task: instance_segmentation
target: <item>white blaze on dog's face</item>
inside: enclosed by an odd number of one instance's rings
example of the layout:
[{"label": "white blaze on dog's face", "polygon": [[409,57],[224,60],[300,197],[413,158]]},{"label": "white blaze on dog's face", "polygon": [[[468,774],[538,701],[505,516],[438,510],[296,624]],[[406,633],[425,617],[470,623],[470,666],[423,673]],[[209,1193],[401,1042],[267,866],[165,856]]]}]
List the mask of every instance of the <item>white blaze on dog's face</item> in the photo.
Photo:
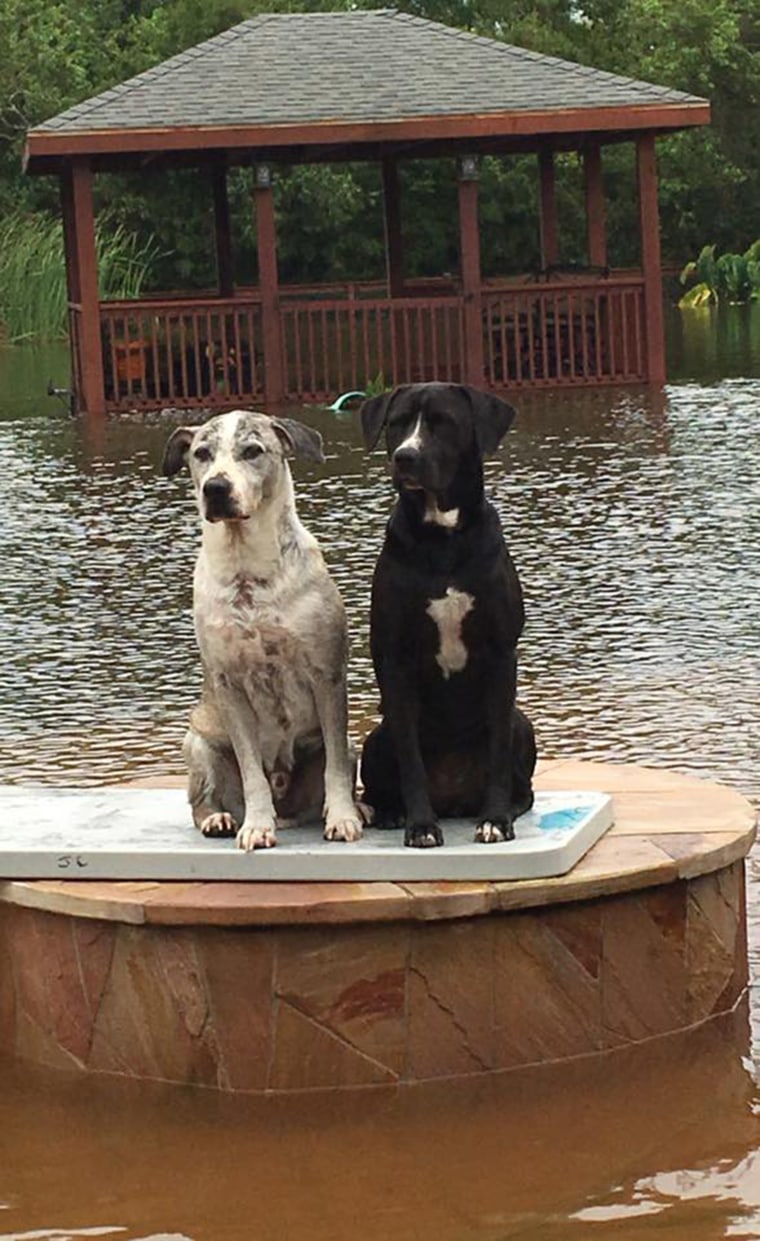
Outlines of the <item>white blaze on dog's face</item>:
[{"label": "white blaze on dog's face", "polygon": [[465,385],[431,382],[397,387],[393,392],[364,401],[361,411],[362,427],[368,447],[373,449],[384,432],[394,483],[398,491],[418,505],[424,522],[454,530],[459,520],[459,497],[468,493],[477,498],[482,493],[482,457],[497,448],[512,422],[515,410],[498,398]]},{"label": "white blaze on dog's face", "polygon": [[181,428],[174,432],[167,445],[164,458],[164,472],[170,476],[188,463],[201,517],[208,522],[241,522],[249,519],[279,491],[289,452],[299,452],[316,460],[323,460],[320,435],[309,428],[287,419],[275,419],[257,412],[237,410],[214,417],[196,430]]}]

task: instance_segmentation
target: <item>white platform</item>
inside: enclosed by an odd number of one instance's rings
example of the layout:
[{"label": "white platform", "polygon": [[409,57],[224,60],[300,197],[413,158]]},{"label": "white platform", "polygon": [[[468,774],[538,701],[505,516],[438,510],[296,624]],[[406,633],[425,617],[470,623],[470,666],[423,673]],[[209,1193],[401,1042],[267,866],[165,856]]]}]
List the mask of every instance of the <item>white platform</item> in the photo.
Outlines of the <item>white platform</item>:
[{"label": "white platform", "polygon": [[612,824],[612,798],[596,792],[538,792],[533,810],[516,820],[516,840],[502,844],[474,844],[474,821],[452,820],[443,822],[446,845],[432,849],[405,848],[401,831],[368,829],[360,843],[325,843],[318,826],[280,829],[278,847],[244,854],[231,839],[203,839],[192,825],[184,791],[177,789],[136,789],[102,788],[94,790],[7,787],[0,790],[0,879],[194,880],[345,881],[499,880],[541,878],[566,874]]}]

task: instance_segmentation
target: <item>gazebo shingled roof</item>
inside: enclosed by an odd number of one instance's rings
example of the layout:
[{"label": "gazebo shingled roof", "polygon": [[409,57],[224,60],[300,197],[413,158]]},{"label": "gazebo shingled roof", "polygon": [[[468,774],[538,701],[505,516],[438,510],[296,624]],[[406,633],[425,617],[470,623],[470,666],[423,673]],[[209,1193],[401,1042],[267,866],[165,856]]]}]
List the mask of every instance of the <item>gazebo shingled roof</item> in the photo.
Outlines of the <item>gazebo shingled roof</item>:
[{"label": "gazebo shingled roof", "polygon": [[710,105],[699,97],[540,54],[389,9],[375,11],[269,14],[257,16],[45,121],[29,133],[28,158],[30,172],[44,156],[141,149],[141,139],[154,130],[164,152],[189,145],[187,130],[195,131],[199,145],[216,146],[214,130],[221,145],[250,145],[252,135],[241,132],[254,127],[255,145],[282,142],[291,126],[308,126],[305,142],[388,138],[406,122],[426,121],[428,136],[528,135],[560,130],[629,130],[636,127],[665,128],[704,123]]},{"label": "gazebo shingled roof", "polygon": [[[272,408],[286,401],[320,400],[384,377],[394,384],[438,377],[498,390],[542,386],[665,381],[665,365],[655,143],[657,135],[709,122],[710,103],[696,96],[540,54],[388,9],[373,11],[261,14],[39,125],[28,133],[25,160],[29,172],[60,176],[74,385],[80,407],[91,412],[178,403],[217,407],[263,400]],[[99,286],[93,184],[99,172],[134,169],[160,174],[175,166],[194,168],[213,196],[218,288],[207,294],[157,294],[116,302],[103,300]],[[376,161],[381,167],[386,243],[386,279],[315,288],[280,285],[272,165],[350,160]],[[541,260],[539,270],[483,279],[480,262],[478,156],[523,153],[538,155],[538,217]],[[450,156],[458,183],[459,260],[453,271],[424,282],[408,278],[405,261],[399,161]],[[640,261],[635,270],[612,270],[607,255],[602,147],[622,140],[635,143]],[[553,156],[564,149],[582,154],[587,228],[585,265],[563,267]],[[240,287],[235,264],[227,186],[228,168],[252,163],[259,280],[254,288]]]}]

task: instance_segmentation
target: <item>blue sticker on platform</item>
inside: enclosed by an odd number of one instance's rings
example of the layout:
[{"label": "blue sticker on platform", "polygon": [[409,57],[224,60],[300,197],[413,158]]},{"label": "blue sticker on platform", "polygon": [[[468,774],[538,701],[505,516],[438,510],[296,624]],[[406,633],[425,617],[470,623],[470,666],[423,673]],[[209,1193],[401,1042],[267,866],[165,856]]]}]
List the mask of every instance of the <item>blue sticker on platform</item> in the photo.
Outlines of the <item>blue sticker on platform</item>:
[{"label": "blue sticker on platform", "polygon": [[568,831],[577,826],[586,816],[592,807],[587,803],[577,807],[553,811],[540,815],[539,826],[542,831]]}]

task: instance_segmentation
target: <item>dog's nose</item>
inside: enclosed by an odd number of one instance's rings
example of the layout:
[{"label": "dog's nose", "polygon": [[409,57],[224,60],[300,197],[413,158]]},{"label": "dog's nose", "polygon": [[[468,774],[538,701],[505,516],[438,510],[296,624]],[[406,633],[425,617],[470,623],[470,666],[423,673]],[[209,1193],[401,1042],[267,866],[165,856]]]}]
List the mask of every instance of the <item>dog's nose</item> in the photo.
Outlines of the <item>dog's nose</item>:
[{"label": "dog's nose", "polygon": [[400,472],[407,474],[414,474],[419,466],[420,453],[417,448],[410,446],[401,446],[395,452],[393,457],[394,463]]},{"label": "dog's nose", "polygon": [[206,481],[203,486],[203,494],[206,501],[212,504],[222,502],[228,499],[231,493],[232,487],[230,480],[223,475],[216,475]]},{"label": "dog's nose", "polygon": [[217,474],[206,480],[202,489],[205,514],[206,518],[211,521],[227,519],[237,515],[233,499],[232,482],[224,474]]}]

